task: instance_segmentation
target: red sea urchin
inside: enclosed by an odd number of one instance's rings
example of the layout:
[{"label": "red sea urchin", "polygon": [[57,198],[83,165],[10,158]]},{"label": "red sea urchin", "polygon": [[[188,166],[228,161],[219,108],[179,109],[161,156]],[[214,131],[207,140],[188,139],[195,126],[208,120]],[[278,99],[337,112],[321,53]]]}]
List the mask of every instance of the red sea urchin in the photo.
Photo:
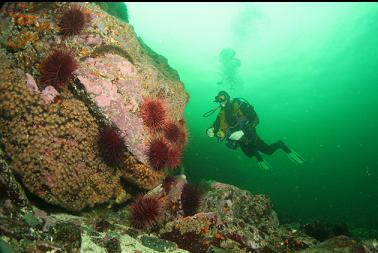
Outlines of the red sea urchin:
[{"label": "red sea urchin", "polygon": [[150,230],[160,224],[162,220],[162,209],[159,198],[153,197],[139,196],[135,201],[129,208],[130,217],[130,221],[133,226],[137,228]]},{"label": "red sea urchin", "polygon": [[51,85],[57,90],[64,86],[68,84],[69,81],[72,77],[72,73],[79,67],[78,63],[73,56],[71,52],[67,49],[60,49],[55,51],[50,55],[42,62],[40,66],[41,80],[46,86]]},{"label": "red sea urchin", "polygon": [[181,162],[182,155],[182,151],[180,147],[173,146],[169,148],[168,154],[167,167],[174,169],[180,166]]},{"label": "red sea urchin", "polygon": [[164,128],[164,134],[165,138],[169,140],[171,143],[175,143],[179,140],[180,134],[180,129],[178,125],[172,122],[168,123],[167,123]]},{"label": "red sea urchin", "polygon": [[178,142],[181,146],[185,146],[187,144],[188,140],[188,133],[185,125],[182,125],[180,128],[178,140]]},{"label": "red sea urchin", "polygon": [[152,167],[156,170],[158,170],[162,169],[166,165],[168,161],[169,149],[166,143],[166,142],[161,139],[157,139],[153,141],[150,144],[148,152],[149,162]]},{"label": "red sea urchin", "polygon": [[178,121],[178,123],[179,131],[177,143],[183,148],[187,143],[188,141],[188,133],[187,126],[186,122],[184,118],[183,118]]},{"label": "red sea urchin", "polygon": [[188,183],[184,185],[181,195],[181,199],[182,207],[184,212],[184,216],[190,216],[195,214],[200,204],[202,193],[202,192],[199,188]]},{"label": "red sea urchin", "polygon": [[176,178],[173,176],[169,175],[163,180],[162,184],[165,194],[169,194],[169,193],[174,185],[176,184]]},{"label": "red sea urchin", "polygon": [[156,131],[164,127],[166,123],[167,116],[167,112],[166,110],[164,101],[160,99],[153,99],[147,98],[144,102],[141,109],[141,116],[146,126],[147,126],[152,130]]},{"label": "red sea urchin", "polygon": [[123,141],[121,137],[115,129],[110,127],[107,127],[101,130],[98,142],[100,153],[105,162],[110,166],[115,166],[121,163],[123,159],[124,149],[124,145]]},{"label": "red sea urchin", "polygon": [[81,7],[77,6],[73,6],[64,13],[59,24],[61,34],[64,36],[68,36],[77,35],[81,33],[87,23],[89,22],[90,18],[86,15]]}]

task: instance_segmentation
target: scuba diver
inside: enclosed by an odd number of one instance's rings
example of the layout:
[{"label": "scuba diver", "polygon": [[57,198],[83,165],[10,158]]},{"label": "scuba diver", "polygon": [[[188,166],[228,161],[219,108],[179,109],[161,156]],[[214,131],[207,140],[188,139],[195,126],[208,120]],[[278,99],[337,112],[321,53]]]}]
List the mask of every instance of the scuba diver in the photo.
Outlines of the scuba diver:
[{"label": "scuba diver", "polygon": [[281,149],[287,154],[289,159],[298,164],[303,163],[304,159],[299,154],[289,147],[282,140],[269,145],[260,138],[256,131],[256,127],[259,123],[259,118],[256,113],[253,106],[244,99],[240,98],[231,99],[228,93],[224,91],[220,91],[213,101],[221,104],[203,115],[203,116],[208,117],[220,108],[221,109],[215,121],[211,127],[207,129],[207,134],[210,138],[216,136],[219,142],[226,140],[226,146],[235,150],[239,146],[247,157],[256,157],[259,167],[266,170],[271,169],[270,164],[264,160],[260,152],[266,154],[270,155],[279,149]]}]

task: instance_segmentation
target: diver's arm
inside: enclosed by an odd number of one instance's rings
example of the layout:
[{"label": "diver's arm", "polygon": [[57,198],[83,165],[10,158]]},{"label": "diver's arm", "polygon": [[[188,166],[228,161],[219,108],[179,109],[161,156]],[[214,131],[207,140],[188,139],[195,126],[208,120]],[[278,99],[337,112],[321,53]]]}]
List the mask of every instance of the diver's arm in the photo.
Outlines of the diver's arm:
[{"label": "diver's arm", "polygon": [[219,129],[220,123],[219,114],[215,121],[212,125],[212,126],[207,129],[207,135],[210,137],[214,137],[215,135],[215,133],[217,133]]},{"label": "diver's arm", "polygon": [[218,115],[215,121],[212,126],[213,129],[214,127],[214,132],[218,132],[220,127],[220,116]]}]

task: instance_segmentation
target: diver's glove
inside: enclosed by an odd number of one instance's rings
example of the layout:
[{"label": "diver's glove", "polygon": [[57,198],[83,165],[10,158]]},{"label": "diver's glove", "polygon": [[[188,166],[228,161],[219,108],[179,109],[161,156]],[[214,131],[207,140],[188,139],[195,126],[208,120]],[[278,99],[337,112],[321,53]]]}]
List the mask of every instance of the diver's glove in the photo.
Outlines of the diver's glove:
[{"label": "diver's glove", "polygon": [[214,135],[214,128],[212,127],[207,130],[207,135],[210,137],[214,137],[215,133]]},{"label": "diver's glove", "polygon": [[229,138],[231,140],[236,141],[240,140],[240,139],[244,134],[245,133],[241,130],[240,130],[238,131],[237,131],[231,134]]}]

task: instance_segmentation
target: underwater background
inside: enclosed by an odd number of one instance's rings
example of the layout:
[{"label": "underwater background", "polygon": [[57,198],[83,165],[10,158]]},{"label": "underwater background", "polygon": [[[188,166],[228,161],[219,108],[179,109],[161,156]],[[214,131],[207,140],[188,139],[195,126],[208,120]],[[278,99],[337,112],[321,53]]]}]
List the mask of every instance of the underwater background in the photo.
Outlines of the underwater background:
[{"label": "underwater background", "polygon": [[[291,222],[302,222],[318,219],[346,223],[352,226],[378,228],[378,146],[378,70],[378,3],[142,3],[127,3],[129,21],[139,36],[155,51],[167,58],[171,66],[179,72],[180,78],[191,96],[185,112],[191,137],[184,156],[185,173],[190,181],[199,182],[203,179],[221,181],[250,191],[269,195],[282,223]],[[253,105],[260,118],[257,131],[267,143],[283,140],[306,159],[305,163],[297,166],[288,160],[284,152],[279,151],[271,156],[263,155],[273,167],[270,171],[259,170],[256,160],[245,157],[241,150],[234,151],[206,136],[206,130],[215,121],[216,113],[205,119],[202,114],[217,106],[212,101],[220,90],[227,90],[232,97],[243,97]]]}]

